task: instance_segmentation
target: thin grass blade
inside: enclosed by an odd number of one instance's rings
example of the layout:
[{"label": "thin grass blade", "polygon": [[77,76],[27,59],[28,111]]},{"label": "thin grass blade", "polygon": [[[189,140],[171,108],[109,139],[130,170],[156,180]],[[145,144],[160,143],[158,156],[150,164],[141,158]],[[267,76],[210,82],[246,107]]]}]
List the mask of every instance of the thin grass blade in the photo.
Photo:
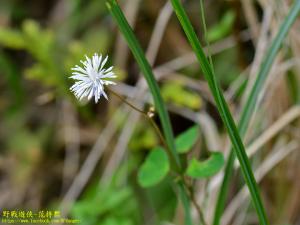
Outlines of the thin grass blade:
[{"label": "thin grass blade", "polygon": [[205,55],[201,45],[193,28],[179,0],[171,0],[173,7],[180,22],[194,51],[204,75],[207,81],[211,91],[214,97],[217,107],[222,119],[228,132],[241,166],[242,172],[247,185],[258,216],[261,224],[265,225],[269,224],[266,215],[261,199],[257,183],[256,182],[250,164],[249,160],[245,151],[245,148],[240,137],[236,126],[227,104],[217,82],[212,68]]},{"label": "thin grass blade", "polygon": [[162,99],[158,85],[154,77],[151,67],[146,58],[141,48],[137,39],[134,34],[123,13],[119,6],[115,0],[108,0],[107,3],[108,8],[116,21],[120,30],[123,34],[126,40],[128,45],[132,52],[140,68],[143,73],[153,97],[155,106],[155,108],[158,112],[161,122],[163,130],[168,146],[171,150],[178,167],[180,165],[178,156],[175,150],[174,138],[170,121],[165,105]]},{"label": "thin grass blade", "polygon": [[[280,27],[278,32],[271,45],[263,61],[259,72],[256,80],[251,90],[248,98],[242,110],[240,121],[238,127],[239,132],[241,137],[244,137],[247,131],[251,117],[255,109],[257,100],[260,92],[262,89],[270,71],[273,63],[278,52],[281,46],[283,41],[292,25],[295,21],[300,11],[300,1],[296,1],[292,7],[290,11]],[[222,214],[224,210],[227,195],[230,182],[230,178],[232,174],[234,164],[235,156],[234,151],[232,148],[225,168],[225,171],[221,187],[218,196],[218,198],[214,214],[214,218],[213,225],[219,225]]]},{"label": "thin grass blade", "polygon": [[[109,0],[106,2],[108,8],[115,20],[126,41],[134,56],[140,68],[143,73],[153,97],[154,101],[155,107],[158,112],[162,126],[164,135],[166,139],[167,144],[172,153],[171,164],[173,160],[178,171],[176,172],[181,172],[181,167],[178,154],[177,154],[175,146],[175,142],[173,133],[168,113],[167,112],[166,107],[162,99],[158,85],[154,77],[151,67],[144,54],[140,45],[125,17],[116,0]],[[188,196],[182,184],[178,184],[179,191],[179,195],[182,201],[185,212],[185,225],[192,225],[192,219],[190,209],[190,204]]]}]

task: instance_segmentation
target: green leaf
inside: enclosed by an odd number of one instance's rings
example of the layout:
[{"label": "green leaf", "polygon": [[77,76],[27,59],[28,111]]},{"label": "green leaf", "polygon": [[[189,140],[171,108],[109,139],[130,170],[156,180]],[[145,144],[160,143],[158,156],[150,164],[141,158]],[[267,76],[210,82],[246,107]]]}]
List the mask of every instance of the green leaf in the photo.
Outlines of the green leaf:
[{"label": "green leaf", "polygon": [[47,65],[53,63],[53,61],[51,57],[51,54],[53,51],[55,41],[54,38],[54,33],[51,31],[46,29],[42,29],[40,25],[35,21],[31,20],[25,20],[22,25],[23,36],[26,43],[26,48],[38,61],[42,62]]},{"label": "green leaf", "polygon": [[184,88],[184,84],[180,82],[176,81],[174,82],[169,82],[163,85],[161,91],[163,98],[166,102],[170,102],[180,107],[186,107],[197,110],[201,108],[202,104],[202,100],[200,96],[198,94]]},{"label": "green leaf", "polygon": [[32,66],[32,67],[25,69],[25,74],[26,78],[34,80],[37,80],[41,82],[45,85],[49,86],[58,84],[59,80],[58,80],[57,76],[53,76],[44,65],[40,63],[37,63]]},{"label": "green leaf", "polygon": [[199,127],[196,125],[188,129],[176,137],[175,143],[177,152],[180,153],[185,153],[189,151],[193,146],[196,142],[199,135]]},{"label": "green leaf", "polygon": [[161,181],[167,174],[169,171],[170,167],[167,154],[166,153],[163,148],[159,147],[158,147],[154,149],[153,149],[147,157],[145,161],[140,168],[138,174],[138,180],[139,184],[143,187],[150,187],[155,185]]},{"label": "green leaf", "polygon": [[213,42],[218,40],[226,36],[232,29],[234,22],[236,15],[235,17],[235,12],[231,10],[228,10],[221,19],[220,23],[214,26],[209,29],[207,34],[207,38],[209,42]]},{"label": "green leaf", "polygon": [[26,44],[23,37],[21,32],[7,28],[1,28],[0,26],[0,44],[6,47],[12,48],[15,49],[22,49],[24,48]]},{"label": "green leaf", "polygon": [[210,157],[206,160],[201,162],[199,161],[195,158],[192,159],[189,164],[186,173],[187,175],[193,178],[205,178],[210,177],[214,175],[220,171],[224,164],[224,157],[222,153],[220,152],[213,152]]}]

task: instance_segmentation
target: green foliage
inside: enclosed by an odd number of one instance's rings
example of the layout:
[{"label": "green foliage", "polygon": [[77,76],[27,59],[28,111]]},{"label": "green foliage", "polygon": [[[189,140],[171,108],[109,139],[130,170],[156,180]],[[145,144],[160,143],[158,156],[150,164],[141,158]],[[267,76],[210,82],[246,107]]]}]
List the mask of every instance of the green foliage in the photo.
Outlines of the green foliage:
[{"label": "green foliage", "polygon": [[[300,11],[300,1],[296,1],[290,10],[288,14],[282,23],[278,32],[266,54],[262,63],[258,74],[254,84],[251,90],[245,105],[242,109],[240,120],[238,126],[238,130],[241,137],[244,137],[248,128],[253,113],[256,107],[256,102],[261,91],[267,79],[269,72],[271,68],[284,39],[288,33],[292,25],[295,21]],[[230,178],[233,171],[235,156],[234,148],[232,148],[228,159],[226,164],[224,177],[222,183],[220,191],[218,195],[218,199],[215,211],[213,225],[219,225],[223,211],[225,206],[226,196],[229,188]],[[260,218],[264,217],[264,210],[260,210]],[[268,221],[262,221],[264,224]],[[258,210],[260,208],[255,208]]]},{"label": "green foliage", "polygon": [[225,37],[225,36],[229,34],[232,29],[235,19],[235,12],[231,10],[228,10],[222,17],[220,21],[217,25],[213,26],[208,30],[207,35],[207,39],[209,42],[213,42]]},{"label": "green foliage", "polygon": [[[177,154],[175,146],[174,136],[171,125],[169,116],[167,112],[166,107],[164,103],[157,83],[150,65],[146,58],[146,57],[126,18],[123,13],[116,0],[107,0],[106,3],[109,10],[116,22],[137,62],[146,80],[154,101],[154,104],[159,116],[167,146],[170,151],[169,157],[173,168],[174,166],[174,171],[178,172],[182,169],[178,154]],[[189,209],[189,200],[186,191],[182,185],[178,185],[179,193],[184,206],[185,212],[185,219],[186,225],[192,225],[191,213]]]},{"label": "green foliage", "polygon": [[84,54],[90,56],[96,52],[98,53],[105,54],[108,52],[108,47],[109,47],[111,43],[111,39],[109,37],[109,32],[108,30],[104,28],[100,28],[100,30],[97,26],[97,29],[92,29],[90,30],[86,33],[85,34],[80,41],[78,40],[71,40],[68,44],[67,49],[68,47],[68,53],[66,57],[64,65],[65,65],[65,70],[68,71],[75,65],[73,64],[77,64],[84,58]]},{"label": "green foliage", "polygon": [[13,101],[10,101],[10,106],[16,110],[17,111],[22,108],[24,101],[24,91],[23,87],[21,83],[21,73],[15,62],[9,57],[1,51],[0,52],[0,72],[2,72],[7,82],[11,96],[13,96]]},{"label": "green foliage", "polygon": [[95,53],[95,51],[102,51],[98,53],[105,54],[107,53],[109,49],[107,48],[110,46],[111,42],[112,41],[110,32],[106,28],[102,28],[97,26],[93,29],[91,29],[83,36],[82,41],[84,43],[84,47],[86,51],[84,54],[88,54],[90,55]]},{"label": "green foliage", "polygon": [[25,41],[21,32],[16,30],[11,29],[2,27],[0,27],[0,42],[3,46],[15,49],[23,49],[26,45]]},{"label": "green foliage", "polygon": [[41,81],[44,85],[49,86],[58,85],[59,82],[58,81],[56,77],[57,76],[53,76],[53,73],[49,72],[44,65],[40,64],[35,64],[30,68],[26,69],[25,72],[26,77],[30,79],[35,80]]},{"label": "green foliage", "polygon": [[139,170],[138,176],[138,180],[139,184],[143,187],[150,187],[155,185],[161,181],[168,173],[170,169],[170,167],[168,157],[164,149],[160,147],[158,147],[152,150],[151,150],[145,161],[142,165]]},{"label": "green foliage", "polygon": [[147,198],[155,212],[155,214],[158,218],[157,224],[160,221],[172,221],[176,212],[176,209],[178,205],[178,202],[176,194],[174,191],[174,188],[172,182],[172,178],[168,176],[163,180],[163,181],[156,185],[150,188],[146,188]]},{"label": "green foliage", "polygon": [[55,42],[54,37],[54,35],[52,31],[46,29],[42,30],[38,23],[32,20],[27,20],[23,23],[22,28],[23,34],[23,38],[26,44],[25,47],[36,59],[44,63],[45,64],[50,64],[54,61],[52,60],[51,59],[51,54],[53,50]]},{"label": "green foliage", "polygon": [[99,183],[98,178],[87,187],[80,200],[76,201],[71,211],[71,216],[76,219],[80,219],[82,225],[104,225],[113,223],[115,224],[128,225],[126,224],[135,225],[140,225],[140,219],[141,211],[138,205],[138,201],[132,187],[128,182],[127,177],[135,168],[137,162],[135,158],[129,157],[127,161],[118,168],[113,175],[111,180],[104,183]]},{"label": "green foliage", "polygon": [[[69,95],[68,89],[67,78],[71,73],[71,68],[81,60],[85,54],[90,55],[94,53],[95,51],[104,54],[108,51],[108,47],[111,42],[111,38],[109,37],[109,33],[105,28],[94,30],[92,29],[84,35],[81,41],[72,40],[71,39],[64,50],[59,52],[60,43],[52,30],[48,29],[42,29],[36,21],[30,20],[25,20],[22,25],[22,30],[14,30],[10,28],[0,28],[0,45],[10,48],[20,50],[24,50],[31,54],[36,61],[33,65],[25,70],[25,76],[30,79],[40,81],[43,85],[58,88],[60,94]],[[125,78],[126,76],[123,71],[116,69],[118,78],[120,80]]]},{"label": "green foliage", "polygon": [[55,41],[53,32],[49,30],[42,30],[39,25],[35,21],[31,20],[26,20],[22,25],[22,30],[20,31],[11,30],[10,28],[2,28],[0,31],[0,44],[6,47],[16,49],[20,49],[28,51],[38,62],[32,66],[25,71],[25,75],[29,78],[41,81],[44,84],[48,86],[53,86],[60,87],[62,90],[66,88],[64,78],[60,73],[58,64],[56,66],[56,60],[53,59],[54,55],[53,51],[55,48]]},{"label": "green foliage", "polygon": [[129,149],[135,151],[137,151],[143,149],[150,149],[156,146],[158,142],[157,137],[157,135],[153,129],[147,129],[143,124],[142,126],[138,126],[129,144]]},{"label": "green foliage", "polygon": [[202,106],[202,102],[201,97],[197,94],[184,88],[183,84],[179,82],[168,82],[162,86],[161,93],[165,101],[168,102],[172,103],[180,107],[186,107],[197,110],[198,109]]},{"label": "green foliage", "polygon": [[185,131],[176,137],[175,143],[177,152],[180,153],[186,153],[191,150],[194,145],[196,142],[199,135],[199,129],[198,125],[195,125]]},{"label": "green foliage", "polygon": [[[98,184],[95,184],[92,191],[81,200],[76,202],[72,209],[71,214],[74,218],[79,219],[83,225],[106,225],[110,224],[131,225],[137,224],[138,216],[136,215],[137,209],[137,203],[133,195],[132,191],[129,187],[119,188],[112,185],[106,186],[98,186]],[[124,207],[124,202],[126,202],[126,207]]]},{"label": "green foliage", "polygon": [[132,221],[128,218],[122,218],[110,217],[106,219],[105,218],[103,222],[97,223],[100,225],[100,224],[103,225],[133,225]]},{"label": "green foliage", "polygon": [[192,47],[200,65],[200,67],[203,72],[204,76],[208,83],[211,92],[214,97],[219,113],[225,126],[227,130],[240,164],[244,178],[247,184],[249,190],[259,218],[261,224],[265,225],[269,224],[264,207],[262,202],[257,184],[243,143],[230,111],[215,75],[214,71],[210,63],[207,58],[191,23],[179,0],[171,0],[173,7],[180,22]]},{"label": "green foliage", "polygon": [[214,67],[216,76],[218,80],[223,86],[227,87],[231,85],[234,80],[236,80],[241,73],[242,72],[239,67],[239,65],[235,63],[235,62],[239,60],[238,48],[232,48],[227,50],[223,51],[219,54],[218,54],[213,57],[214,61]]},{"label": "green foliage", "polygon": [[171,125],[169,116],[168,114],[157,83],[150,65],[146,58],[140,45],[132,30],[121,9],[118,4],[116,0],[108,0],[106,3],[108,8],[115,20],[135,58],[146,80],[154,101],[155,107],[157,109],[159,117],[160,118],[163,130],[166,140],[167,144],[170,149],[172,153],[172,158],[177,169],[181,167],[180,164],[179,158],[176,151],[175,147],[174,138]]},{"label": "green foliage", "polygon": [[[71,1],[70,3],[73,4],[73,9],[69,19],[64,25],[62,28],[64,31],[67,30],[72,34],[76,32],[77,31],[81,31],[85,29],[88,26],[95,21],[99,21],[99,17],[103,16],[107,13],[105,5],[103,1],[86,1],[79,0],[75,1]],[[100,26],[101,28],[101,24],[97,24],[98,29]]]},{"label": "green foliage", "polygon": [[193,178],[206,178],[210,177],[214,175],[220,171],[224,164],[224,157],[222,153],[220,152],[213,152],[207,160],[203,161],[198,161],[197,159],[193,158],[189,163],[186,173],[189,176]]},{"label": "green foliage", "polygon": [[[0,173],[4,175],[4,184],[10,185],[19,193],[34,193],[33,200],[43,209],[60,202],[57,196],[66,191],[81,166],[86,167],[82,162],[94,153],[89,151],[102,128],[107,124],[109,129],[102,135],[111,137],[107,148],[98,163],[96,170],[104,168],[111,153],[107,153],[115,144],[115,139],[123,130],[128,115],[119,109],[119,101],[104,101],[96,105],[92,104],[84,107],[79,103],[75,108],[67,102],[71,96],[69,89],[72,81],[68,77],[72,74],[70,68],[80,63],[86,53],[90,57],[95,51],[105,55],[114,52],[117,33],[105,7],[106,1],[147,81],[154,100],[159,119],[158,127],[162,127],[167,146],[155,148],[161,140],[146,120],[138,124],[128,146],[131,151],[120,164],[116,164],[118,172],[109,177],[109,182],[99,184],[99,173],[95,170],[84,187],[83,192],[75,202],[70,215],[85,225],[125,225],[160,224],[166,221],[188,225],[193,224],[191,214],[191,198],[193,193],[186,193],[194,188],[195,179],[206,179],[221,171],[225,159],[221,153],[213,152],[207,159],[189,158],[190,152],[195,147],[199,136],[199,126],[192,126],[174,139],[172,129],[164,101],[178,108],[187,108],[197,111],[203,108],[202,99],[185,81],[171,75],[159,87],[137,39],[118,5],[118,0],[96,1],[73,0],[63,4],[66,9],[61,11],[60,4],[52,6],[52,2],[38,4],[35,8],[25,1],[0,1],[1,26],[0,31],[0,73],[2,73],[0,107],[2,122],[0,132],[2,146]],[[237,46],[220,52],[213,56],[214,63],[208,49],[208,55],[204,55],[191,26],[180,4],[181,0],[171,0],[182,26],[178,27],[171,21],[163,38],[156,64],[160,68],[160,63],[179,56],[187,50],[181,36],[183,28],[198,58],[202,71],[195,65],[186,66],[179,71],[194,78],[201,73],[205,75],[216,104],[209,104],[209,108],[202,109],[209,113],[216,111],[213,107],[217,106],[235,149],[230,154],[216,208],[213,224],[218,225],[224,208],[236,153],[237,153],[255,205],[251,205],[248,212],[252,212],[256,208],[260,218],[260,224],[267,224],[257,188],[239,136],[244,137],[258,97],[279,49],[292,24],[299,13],[299,5],[297,1],[279,31],[264,60],[257,79],[245,106],[238,106],[243,111],[237,132],[234,122],[218,85],[235,91],[235,96],[243,94],[247,84],[247,78],[237,86],[232,86],[242,68],[238,61]],[[215,26],[211,27],[207,36],[203,0],[200,0],[204,34],[207,47],[210,41],[220,41],[232,33],[235,20],[235,11],[225,11],[224,15],[217,19],[219,9],[225,9],[227,3],[219,1],[215,8],[218,12],[208,11],[207,15],[213,20],[220,19]],[[146,20],[139,20],[136,28],[143,47],[145,47],[157,15],[154,10],[161,8],[153,0],[138,13],[146,13]],[[291,71],[286,78],[293,103],[299,103],[299,78]],[[281,202],[287,192],[285,183],[281,189],[279,181],[279,189],[274,192],[275,206],[269,213],[273,214],[277,211],[276,203]],[[138,72],[130,54],[126,65],[132,76],[126,82],[134,84]],[[211,117],[224,139],[224,130],[214,112]],[[151,149],[140,169],[137,178],[136,171],[145,149]],[[15,202],[22,207],[30,207],[32,201],[17,198]],[[63,168],[74,159],[74,174],[71,167],[62,179]],[[124,80],[127,75],[122,69],[114,68],[119,80]],[[285,61],[294,57],[294,52],[289,49],[282,54]],[[161,66],[174,65],[173,62],[185,62],[186,55]],[[79,158],[75,154],[70,157],[65,151],[73,148],[79,154]],[[254,48],[244,45],[245,54],[252,54]],[[195,13],[189,13],[196,25],[200,17]],[[175,130],[180,129],[182,120],[180,119],[174,123]],[[193,7],[196,2],[186,1],[186,7]],[[118,56],[110,55],[108,64]],[[258,14],[264,13],[265,7],[260,7]],[[284,213],[277,218],[284,218],[286,210],[280,210]],[[239,104],[239,99],[235,98],[233,104]],[[146,188],[137,187],[136,178],[141,186]],[[69,111],[72,117],[65,119]],[[188,178],[189,183],[184,183],[184,178]],[[268,191],[268,187],[263,186],[264,191]],[[208,224],[196,220],[195,223]],[[175,42],[176,48],[171,49]],[[80,140],[75,139],[79,134]]]}]

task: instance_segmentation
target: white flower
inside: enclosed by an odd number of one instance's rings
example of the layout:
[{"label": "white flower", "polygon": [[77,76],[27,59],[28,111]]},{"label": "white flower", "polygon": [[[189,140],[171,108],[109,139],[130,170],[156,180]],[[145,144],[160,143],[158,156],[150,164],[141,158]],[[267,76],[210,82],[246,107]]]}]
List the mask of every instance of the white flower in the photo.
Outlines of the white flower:
[{"label": "white flower", "polygon": [[108,59],[108,56],[104,58],[102,56],[95,53],[91,60],[87,55],[85,61],[79,61],[83,64],[83,68],[77,65],[71,69],[73,70],[71,78],[77,81],[75,83],[70,89],[79,100],[86,97],[90,100],[94,96],[96,104],[102,95],[107,99],[108,99],[106,94],[104,90],[104,85],[111,85],[109,84],[115,85],[116,83],[106,79],[115,78],[117,77],[112,70],[114,66],[112,66],[107,69],[104,67]]}]

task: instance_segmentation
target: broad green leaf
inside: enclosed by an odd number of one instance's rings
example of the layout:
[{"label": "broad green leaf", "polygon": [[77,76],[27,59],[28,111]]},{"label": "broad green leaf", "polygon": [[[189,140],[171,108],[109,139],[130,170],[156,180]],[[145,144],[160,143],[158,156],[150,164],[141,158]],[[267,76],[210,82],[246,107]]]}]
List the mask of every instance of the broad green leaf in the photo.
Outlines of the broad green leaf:
[{"label": "broad green leaf", "polygon": [[222,153],[220,152],[215,152],[211,154],[211,156],[206,160],[201,162],[196,159],[195,158],[191,160],[188,166],[186,173],[189,176],[195,178],[205,178],[210,177],[214,175],[220,171],[224,164],[224,157]]},{"label": "broad green leaf", "polygon": [[193,146],[196,142],[199,135],[199,127],[196,125],[195,125],[185,131],[176,137],[175,143],[176,145],[176,149],[178,153],[185,153],[189,151]]},{"label": "broad green leaf", "polygon": [[169,171],[170,167],[167,154],[166,153],[163,148],[159,147],[157,147],[150,152],[145,161],[140,168],[138,174],[138,180],[139,184],[143,187],[150,187],[155,185],[161,181],[167,174]]}]

